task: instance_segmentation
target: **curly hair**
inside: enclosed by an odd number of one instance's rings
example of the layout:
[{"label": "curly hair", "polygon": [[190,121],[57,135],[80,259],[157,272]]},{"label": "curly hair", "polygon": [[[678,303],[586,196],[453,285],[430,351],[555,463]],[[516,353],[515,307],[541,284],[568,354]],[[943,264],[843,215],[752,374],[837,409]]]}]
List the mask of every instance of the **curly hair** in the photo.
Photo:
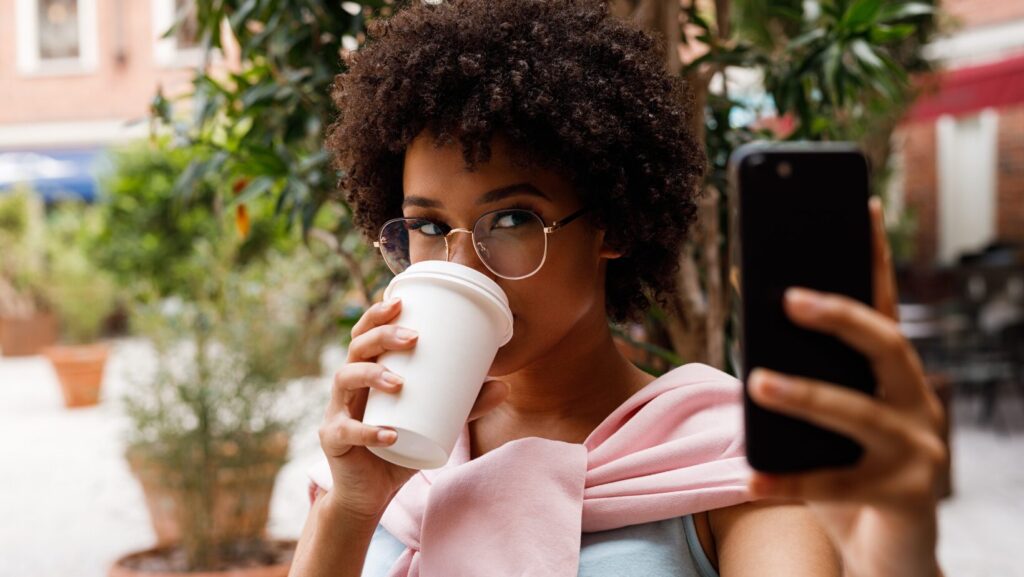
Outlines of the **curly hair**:
[{"label": "curly hair", "polygon": [[350,70],[337,76],[332,96],[340,114],[328,132],[327,145],[341,174],[341,187],[354,213],[354,223],[371,238],[386,220],[401,215],[404,150],[426,128],[440,145],[459,142],[468,170],[490,159],[490,140],[499,132],[510,143],[518,162],[530,162],[566,177],[589,209],[594,223],[605,231],[608,244],[625,255],[608,263],[605,310],[613,321],[637,318],[653,298],[663,303],[675,290],[679,253],[696,212],[695,196],[701,189],[707,158],[691,130],[692,97],[681,80],[666,71],[662,41],[611,15],[604,0],[448,0],[435,5],[418,1],[385,20],[374,21],[369,28],[370,43],[350,57]]}]

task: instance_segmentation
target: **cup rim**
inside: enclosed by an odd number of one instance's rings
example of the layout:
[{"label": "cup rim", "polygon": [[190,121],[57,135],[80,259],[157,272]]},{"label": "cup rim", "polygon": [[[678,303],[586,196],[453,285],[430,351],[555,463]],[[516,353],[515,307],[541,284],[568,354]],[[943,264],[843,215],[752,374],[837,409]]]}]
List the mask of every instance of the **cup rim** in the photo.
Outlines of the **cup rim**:
[{"label": "cup rim", "polygon": [[384,292],[384,298],[388,299],[395,285],[417,278],[431,278],[451,283],[476,290],[496,307],[505,322],[505,328],[499,346],[503,346],[511,340],[513,333],[513,318],[509,305],[507,296],[498,284],[482,273],[464,265],[447,261],[422,261],[413,264],[400,274],[395,276]]}]

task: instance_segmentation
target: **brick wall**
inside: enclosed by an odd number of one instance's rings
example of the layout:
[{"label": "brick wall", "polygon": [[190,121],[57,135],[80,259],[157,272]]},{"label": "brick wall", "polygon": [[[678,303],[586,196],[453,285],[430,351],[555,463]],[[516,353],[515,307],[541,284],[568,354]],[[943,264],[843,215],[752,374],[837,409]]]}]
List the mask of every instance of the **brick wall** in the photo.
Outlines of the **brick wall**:
[{"label": "brick wall", "polygon": [[[914,211],[917,218],[917,227],[915,236],[914,263],[926,266],[932,264],[937,256],[939,207],[938,203],[937,138],[935,121],[929,120],[901,125],[898,129],[905,139],[903,144],[904,164],[904,202],[906,207]],[[1024,242],[1024,104],[999,110],[997,151],[996,230],[997,240],[1017,242]]]},{"label": "brick wall", "polygon": [[[94,73],[74,75],[22,75],[17,68],[17,43],[15,33],[15,0],[0,0],[0,124],[139,118],[147,113],[149,102],[161,84],[169,96],[188,89],[192,70],[186,66],[167,68],[157,65],[154,58],[155,44],[152,10],[153,0],[97,0],[97,67]],[[120,63],[117,57],[119,43],[126,58]],[[121,39],[117,38],[119,28]]]},{"label": "brick wall", "polygon": [[954,21],[955,25],[963,28],[967,28],[1010,21],[1017,19],[1024,18],[1024,3],[1020,0],[941,0],[940,6]]},{"label": "brick wall", "polygon": [[1001,240],[1024,241],[1024,104],[1000,110],[998,132],[998,146],[999,156],[997,172],[997,234]]},{"label": "brick wall", "polygon": [[905,137],[903,146],[904,162],[904,206],[916,215],[917,226],[915,236],[913,261],[916,265],[931,265],[936,258],[938,247],[937,233],[938,227],[938,180],[936,167],[937,143],[935,123],[931,121],[902,125],[899,129]]}]

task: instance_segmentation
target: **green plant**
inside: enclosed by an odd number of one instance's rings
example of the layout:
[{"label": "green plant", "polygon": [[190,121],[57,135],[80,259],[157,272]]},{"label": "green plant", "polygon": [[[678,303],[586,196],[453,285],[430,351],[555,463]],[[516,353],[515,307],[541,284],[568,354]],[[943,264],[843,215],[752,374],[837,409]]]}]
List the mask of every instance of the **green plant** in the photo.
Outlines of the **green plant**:
[{"label": "green plant", "polygon": [[[935,7],[932,1],[834,0],[723,0],[686,2],[674,12],[656,0],[613,0],[617,13],[637,19],[646,27],[688,45],[688,52],[702,55],[685,64],[679,61],[677,47],[670,45],[666,57],[669,66],[684,76],[696,97],[694,128],[704,136],[710,167],[699,217],[701,224],[680,261],[680,294],[667,310],[652,309],[644,324],[645,332],[662,359],[670,349],[686,361],[701,361],[727,369],[731,311],[728,212],[727,160],[736,147],[755,138],[781,138],[815,140],[850,140],[859,142],[875,166],[874,192],[884,191],[892,130],[915,95],[907,75],[928,68],[920,52],[935,28]],[[763,90],[736,94],[725,79],[739,72],[762,80]],[[789,130],[780,134],[749,122],[767,115],[791,121]]]},{"label": "green plant", "polygon": [[47,260],[45,274],[45,291],[53,309],[60,320],[63,340],[71,344],[87,344],[95,341],[100,336],[104,323],[117,305],[119,293],[117,285],[109,274],[99,268],[90,256],[88,250],[104,226],[104,220],[97,207],[71,202],[66,202],[53,210],[47,219],[46,234],[46,246]]},{"label": "green plant", "polygon": [[231,257],[238,266],[244,266],[269,250],[291,250],[299,244],[296,235],[289,232],[284,218],[274,218],[272,202],[268,199],[259,199],[247,208],[246,216],[251,224],[241,235],[230,226],[236,216],[223,208],[224,202],[217,194],[218,174],[191,181],[188,196],[178,195],[175,188],[179,176],[206,159],[201,149],[194,147],[174,147],[165,139],[140,141],[120,149],[112,154],[112,168],[102,179],[103,196],[102,208],[106,225],[93,243],[92,250],[98,263],[135,292],[135,298],[178,296],[190,298],[190,293],[205,274],[194,263],[194,244],[199,241],[222,243],[229,242],[236,249]]},{"label": "green plant", "polygon": [[173,127],[178,144],[203,151],[200,158],[179,175],[175,188],[182,198],[193,198],[197,183],[208,182],[210,175],[218,175],[217,198],[209,206],[221,203],[228,210],[269,198],[276,211],[336,252],[345,262],[333,290],[344,287],[359,308],[368,306],[387,277],[386,269],[352,225],[352,213],[336,193],[337,176],[324,145],[326,128],[337,113],[330,100],[330,88],[336,74],[345,71],[345,58],[364,42],[366,22],[389,13],[408,0],[368,0],[344,2],[321,0],[223,0],[199,4],[196,16],[203,43],[210,50],[222,50],[227,39],[221,26],[225,21],[241,49],[240,69],[223,75],[200,69],[193,79],[194,92],[189,96],[193,113],[186,121],[176,115],[173,103],[158,94],[152,108],[165,125]]},{"label": "green plant", "polygon": [[157,351],[157,369],[152,378],[137,384],[123,400],[130,421],[128,446],[175,474],[167,480],[187,496],[179,518],[189,570],[219,568],[226,557],[258,545],[221,540],[214,534],[210,517],[216,497],[218,471],[267,464],[266,444],[283,435],[289,436],[318,403],[325,402],[308,385],[313,381],[287,381],[286,376],[291,352],[302,336],[301,311],[305,304],[301,277],[291,279],[293,286],[283,286],[266,281],[283,279],[295,272],[286,257],[241,270],[232,264],[230,248],[200,240],[196,249],[196,260],[204,264],[209,278],[197,289],[195,301],[172,298],[139,306],[133,317],[133,330],[151,339]]},{"label": "green plant", "polygon": [[45,260],[44,231],[44,213],[42,201],[28,188],[17,188],[11,191],[0,194],[0,317],[29,317],[39,309],[46,309],[48,304],[43,289],[43,275]]}]

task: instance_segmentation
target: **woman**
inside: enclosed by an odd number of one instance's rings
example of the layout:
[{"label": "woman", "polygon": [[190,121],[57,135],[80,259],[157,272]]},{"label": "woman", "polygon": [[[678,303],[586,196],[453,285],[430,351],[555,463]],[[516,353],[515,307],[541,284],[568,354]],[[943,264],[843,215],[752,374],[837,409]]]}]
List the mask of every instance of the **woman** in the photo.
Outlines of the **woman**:
[{"label": "woman", "polygon": [[[878,312],[839,296],[791,289],[784,304],[794,323],[835,335],[866,354],[873,363],[882,393],[880,400],[791,376],[756,371],[749,384],[757,402],[850,435],[866,446],[865,456],[855,468],[786,476],[740,475],[739,383],[708,367],[688,364],[656,380],[626,361],[614,345],[607,323],[642,313],[649,295],[661,300],[673,291],[680,247],[695,214],[694,196],[702,183],[705,159],[690,131],[684,87],[664,72],[660,46],[644,33],[610,16],[598,0],[454,0],[408,7],[370,32],[375,40],[355,56],[350,71],[338,79],[335,97],[342,115],[329,136],[358,224],[370,239],[395,234],[391,220],[448,244],[447,258],[488,275],[507,292],[515,320],[513,340],[499,351],[460,440],[459,453],[438,477],[379,460],[365,447],[393,443],[395,432],[360,423],[368,389],[397,393],[403,380],[374,361],[383,351],[415,348],[417,335],[392,323],[403,304],[389,301],[372,306],[354,327],[347,363],[337,374],[320,435],[326,463],[292,568],[292,576],[405,575],[785,575],[932,576],[940,574],[936,560],[936,478],[946,455],[938,435],[941,413],[924,380],[917,358],[890,317],[895,303],[886,253],[875,251]],[[552,226],[543,257],[518,252],[515,270],[475,248],[471,234],[446,234],[455,228],[481,231],[477,224],[537,227]],[[594,498],[599,456],[614,444],[619,483],[605,483],[609,503]],[[653,477],[666,478],[653,507],[640,505]],[[872,209],[879,248],[885,245],[877,202]],[[401,256],[383,251],[393,270],[402,270]],[[678,470],[663,465],[681,458]]]}]

